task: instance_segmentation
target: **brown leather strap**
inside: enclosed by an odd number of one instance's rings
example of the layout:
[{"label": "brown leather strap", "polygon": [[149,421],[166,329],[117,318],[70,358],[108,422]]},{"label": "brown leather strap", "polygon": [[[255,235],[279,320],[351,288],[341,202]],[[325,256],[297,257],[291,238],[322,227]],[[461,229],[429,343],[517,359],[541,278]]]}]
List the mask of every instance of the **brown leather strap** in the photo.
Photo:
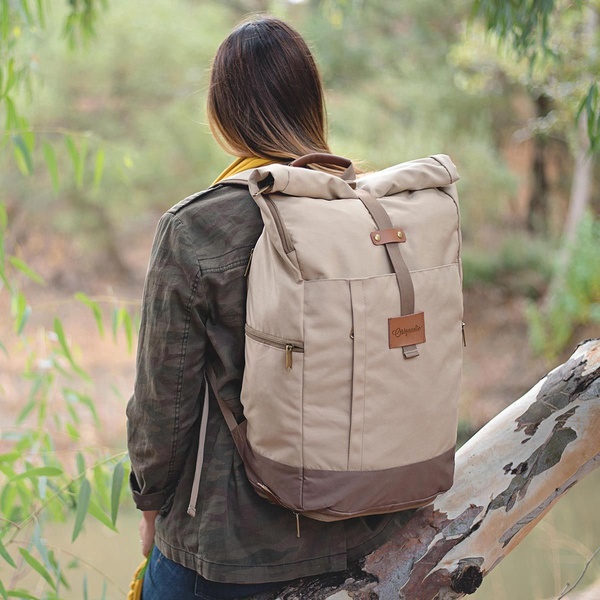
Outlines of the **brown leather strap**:
[{"label": "brown leather strap", "polygon": [[[400,248],[397,244],[384,244],[386,250],[397,278],[400,293],[401,313],[402,316],[414,314],[414,289],[410,273],[402,255]],[[356,192],[360,200],[371,215],[377,226],[380,230],[395,229],[388,214],[378,200],[365,190],[357,189]],[[419,355],[418,351],[415,345],[411,345],[403,347],[403,353],[405,358],[412,358]]]},{"label": "brown leather strap", "polygon": [[390,243],[402,243],[406,242],[406,236],[403,230],[399,228],[393,228],[391,229],[386,229],[373,231],[370,235],[372,241],[374,245],[382,245]]},{"label": "brown leather strap", "polygon": [[313,153],[302,156],[290,163],[290,166],[299,167],[304,167],[310,164],[320,164],[341,166],[346,168],[352,165],[352,163],[349,159],[336,155],[325,153]]},{"label": "brown leather strap", "polygon": [[345,181],[350,182],[354,182],[356,178],[354,167],[352,163],[349,159],[336,155],[325,153],[312,153],[303,156],[290,163],[290,166],[297,167],[304,167],[310,164],[331,165],[343,167],[346,169],[345,170],[340,177]]}]

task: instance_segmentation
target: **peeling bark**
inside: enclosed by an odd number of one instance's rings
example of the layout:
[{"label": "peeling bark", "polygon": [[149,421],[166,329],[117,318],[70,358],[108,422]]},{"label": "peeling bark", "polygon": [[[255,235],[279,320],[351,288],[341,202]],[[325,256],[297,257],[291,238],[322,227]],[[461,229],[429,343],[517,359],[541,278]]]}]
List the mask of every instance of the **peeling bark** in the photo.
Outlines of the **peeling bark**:
[{"label": "peeling bark", "polygon": [[254,600],[399,600],[452,600],[474,592],[488,573],[524,538],[562,495],[600,464],[600,354],[600,340],[591,340],[581,344],[569,360],[551,372],[522,397],[497,416],[464,445],[457,453],[454,487],[430,504],[418,510],[390,540],[350,570],[295,582],[278,594],[260,594]]}]

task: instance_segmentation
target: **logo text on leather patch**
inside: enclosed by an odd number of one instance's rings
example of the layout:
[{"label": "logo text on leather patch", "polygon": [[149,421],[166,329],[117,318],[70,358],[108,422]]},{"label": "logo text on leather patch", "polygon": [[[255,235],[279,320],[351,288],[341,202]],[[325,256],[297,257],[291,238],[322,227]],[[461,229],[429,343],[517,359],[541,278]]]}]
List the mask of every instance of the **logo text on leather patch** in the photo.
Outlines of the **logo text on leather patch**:
[{"label": "logo text on leather patch", "polygon": [[398,348],[422,343],[426,342],[424,315],[423,311],[414,314],[388,319],[389,339],[389,348]]}]

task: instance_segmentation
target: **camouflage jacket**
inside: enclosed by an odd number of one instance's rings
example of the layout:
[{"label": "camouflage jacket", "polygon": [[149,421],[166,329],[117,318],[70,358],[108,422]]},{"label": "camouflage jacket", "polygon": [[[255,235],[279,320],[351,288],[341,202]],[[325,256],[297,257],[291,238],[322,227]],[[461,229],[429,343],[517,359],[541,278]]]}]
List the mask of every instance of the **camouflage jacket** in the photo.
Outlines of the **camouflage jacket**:
[{"label": "camouflage jacket", "polygon": [[404,521],[411,512],[326,523],[300,517],[300,538],[296,536],[296,517],[290,512],[259,497],[247,481],[244,468],[212,392],[209,397],[209,419],[196,516],[187,515],[198,444],[199,419],[204,399],[204,365],[212,363],[222,398],[231,406],[239,401],[244,363],[244,334],[246,286],[245,271],[251,251],[262,230],[261,214],[246,189],[229,185],[220,185],[186,199],[172,208],[160,219],[153,245],[144,289],[135,388],[127,407],[129,451],[132,465],[131,486],[135,503],[140,510],[160,510],[156,528],[156,543],[162,554],[213,581],[235,583],[255,583],[281,581],[343,569],[384,542],[399,521]]}]

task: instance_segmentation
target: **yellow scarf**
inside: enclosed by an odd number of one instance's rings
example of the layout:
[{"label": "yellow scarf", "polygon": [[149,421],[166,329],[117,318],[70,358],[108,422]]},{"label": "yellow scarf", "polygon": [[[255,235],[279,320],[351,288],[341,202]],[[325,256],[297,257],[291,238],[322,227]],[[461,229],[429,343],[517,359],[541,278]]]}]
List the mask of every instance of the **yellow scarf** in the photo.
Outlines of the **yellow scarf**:
[{"label": "yellow scarf", "polygon": [[217,178],[212,185],[213,185],[226,178],[246,170],[260,167],[275,163],[278,161],[256,157],[240,157],[227,167]]}]

